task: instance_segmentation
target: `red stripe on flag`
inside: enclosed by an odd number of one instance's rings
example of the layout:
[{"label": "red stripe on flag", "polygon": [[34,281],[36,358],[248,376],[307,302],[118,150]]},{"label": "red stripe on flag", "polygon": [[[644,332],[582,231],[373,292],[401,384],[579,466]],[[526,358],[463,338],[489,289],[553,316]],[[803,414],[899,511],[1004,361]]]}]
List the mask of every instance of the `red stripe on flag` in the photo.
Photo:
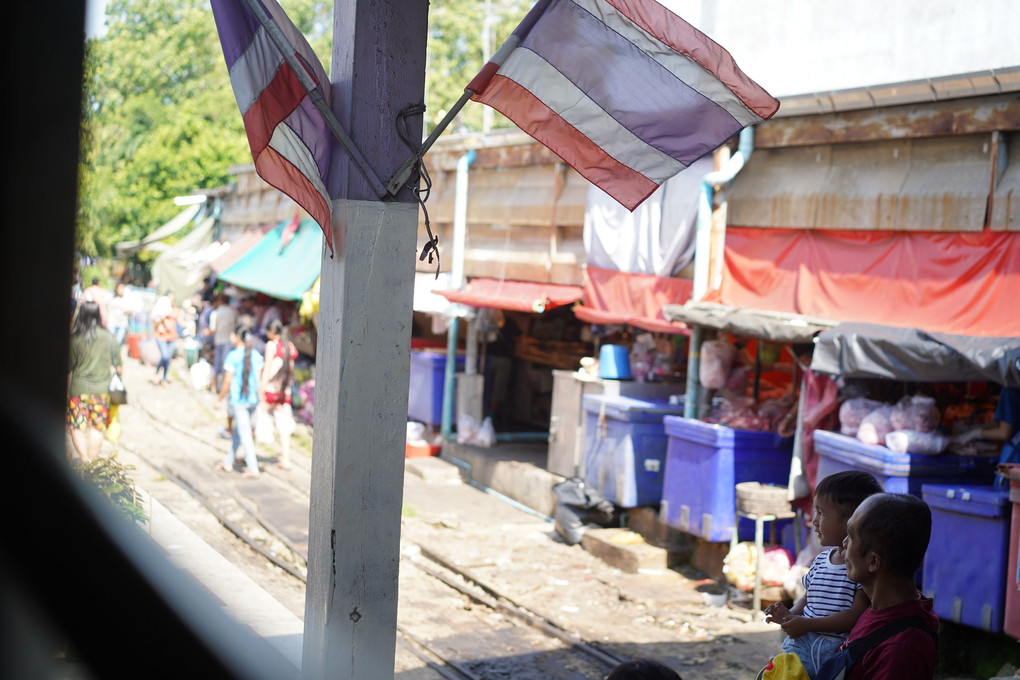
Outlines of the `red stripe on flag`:
[{"label": "red stripe on flag", "polygon": [[285,157],[267,145],[254,161],[258,175],[269,184],[287,195],[306,210],[322,229],[327,245],[332,251],[332,233],[330,213],[330,206],[304,174]]},{"label": "red stripe on flag", "polygon": [[243,116],[244,125],[253,157],[256,158],[268,145],[276,127],[292,113],[307,95],[293,70],[287,64],[281,64],[273,78]]},{"label": "red stripe on flag", "polygon": [[486,63],[476,76],[470,82],[465,89],[476,93],[482,91],[501,66],[491,61]]},{"label": "red stripe on flag", "polygon": [[746,107],[764,120],[772,117],[779,110],[779,102],[740,69],[727,50],[684,20],[654,0],[604,0],[610,5],[654,37],[677,52],[691,59],[713,74],[743,102]]},{"label": "red stripe on flag", "polygon": [[657,183],[614,158],[566,121],[531,92],[514,81],[497,74],[482,93],[471,98],[501,112],[528,134],[550,149],[587,179],[632,211],[659,187]]}]

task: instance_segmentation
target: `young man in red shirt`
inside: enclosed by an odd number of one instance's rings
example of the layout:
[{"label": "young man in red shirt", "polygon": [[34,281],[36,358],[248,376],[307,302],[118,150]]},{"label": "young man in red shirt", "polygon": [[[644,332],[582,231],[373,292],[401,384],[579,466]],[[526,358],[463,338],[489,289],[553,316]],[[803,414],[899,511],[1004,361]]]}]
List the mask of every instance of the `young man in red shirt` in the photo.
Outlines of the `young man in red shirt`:
[{"label": "young man in red shirt", "polygon": [[847,680],[932,680],[937,659],[938,616],[933,612],[931,599],[923,597],[917,588],[915,578],[929,543],[931,530],[931,511],[923,501],[915,496],[883,493],[868,497],[853,514],[847,525],[847,536],[843,544],[848,578],[861,584],[872,604],[858,619],[841,649],[892,622],[913,617],[918,624],[896,633],[866,653],[850,670]]}]

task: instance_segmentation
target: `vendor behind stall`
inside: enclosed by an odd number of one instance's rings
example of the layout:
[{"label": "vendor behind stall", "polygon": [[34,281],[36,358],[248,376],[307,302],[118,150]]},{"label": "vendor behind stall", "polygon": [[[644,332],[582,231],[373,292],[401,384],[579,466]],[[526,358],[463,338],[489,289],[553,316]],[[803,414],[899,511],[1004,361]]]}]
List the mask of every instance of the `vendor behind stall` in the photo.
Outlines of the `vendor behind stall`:
[{"label": "vendor behind stall", "polygon": [[1000,459],[1000,463],[1020,463],[1020,389],[1014,388],[1003,388],[999,396],[994,416],[994,421],[990,424],[971,429],[957,436],[955,440],[964,443],[978,439],[1004,442]]}]

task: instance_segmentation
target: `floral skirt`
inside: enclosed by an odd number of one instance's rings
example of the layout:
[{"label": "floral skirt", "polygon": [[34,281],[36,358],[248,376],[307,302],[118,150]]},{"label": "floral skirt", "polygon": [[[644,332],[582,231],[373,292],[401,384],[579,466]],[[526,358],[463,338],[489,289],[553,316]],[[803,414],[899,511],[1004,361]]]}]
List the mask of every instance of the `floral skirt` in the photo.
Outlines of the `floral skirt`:
[{"label": "floral skirt", "polygon": [[104,432],[109,423],[110,415],[110,402],[108,394],[99,394],[93,395],[85,394],[83,395],[75,395],[70,397],[66,416],[66,424],[69,429],[86,429],[91,427]]}]

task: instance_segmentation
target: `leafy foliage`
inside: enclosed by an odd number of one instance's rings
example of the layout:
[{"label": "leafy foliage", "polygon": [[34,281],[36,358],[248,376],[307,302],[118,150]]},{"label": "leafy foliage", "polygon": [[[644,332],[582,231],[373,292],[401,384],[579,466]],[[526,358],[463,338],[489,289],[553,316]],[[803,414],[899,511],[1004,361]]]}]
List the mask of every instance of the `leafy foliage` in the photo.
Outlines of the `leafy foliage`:
[{"label": "leafy foliage", "polygon": [[[117,241],[139,239],[173,217],[179,210],[171,199],[197,190],[225,185],[231,180],[230,167],[252,162],[243,127],[230,85],[208,0],[110,0],[107,9],[106,34],[87,40],[83,93],[77,246],[84,255],[109,256]],[[485,61],[483,30],[490,29],[490,50],[495,50],[515,27],[528,8],[527,0],[434,0],[431,4],[426,82],[429,130],[453,104]],[[328,71],[331,60],[333,0],[282,0],[282,6],[313,47]],[[483,106],[470,102],[450,129],[482,130]],[[497,115],[495,127],[510,125]]]},{"label": "leafy foliage", "polygon": [[[431,131],[463,93],[465,88],[492,54],[486,52],[485,31],[489,31],[489,51],[494,52],[517,26],[530,7],[530,3],[525,0],[434,0],[430,6],[426,85],[427,107],[427,129]],[[469,101],[450,128],[456,131],[479,131],[483,129],[483,106]],[[492,127],[505,127],[513,125],[502,116],[496,115]]]},{"label": "leafy foliage", "polygon": [[120,462],[115,454],[108,457],[101,457],[89,463],[81,463],[77,469],[82,478],[93,485],[111,501],[114,509],[132,521],[146,522],[148,518],[137,495],[134,481],[128,474],[134,467]]}]

